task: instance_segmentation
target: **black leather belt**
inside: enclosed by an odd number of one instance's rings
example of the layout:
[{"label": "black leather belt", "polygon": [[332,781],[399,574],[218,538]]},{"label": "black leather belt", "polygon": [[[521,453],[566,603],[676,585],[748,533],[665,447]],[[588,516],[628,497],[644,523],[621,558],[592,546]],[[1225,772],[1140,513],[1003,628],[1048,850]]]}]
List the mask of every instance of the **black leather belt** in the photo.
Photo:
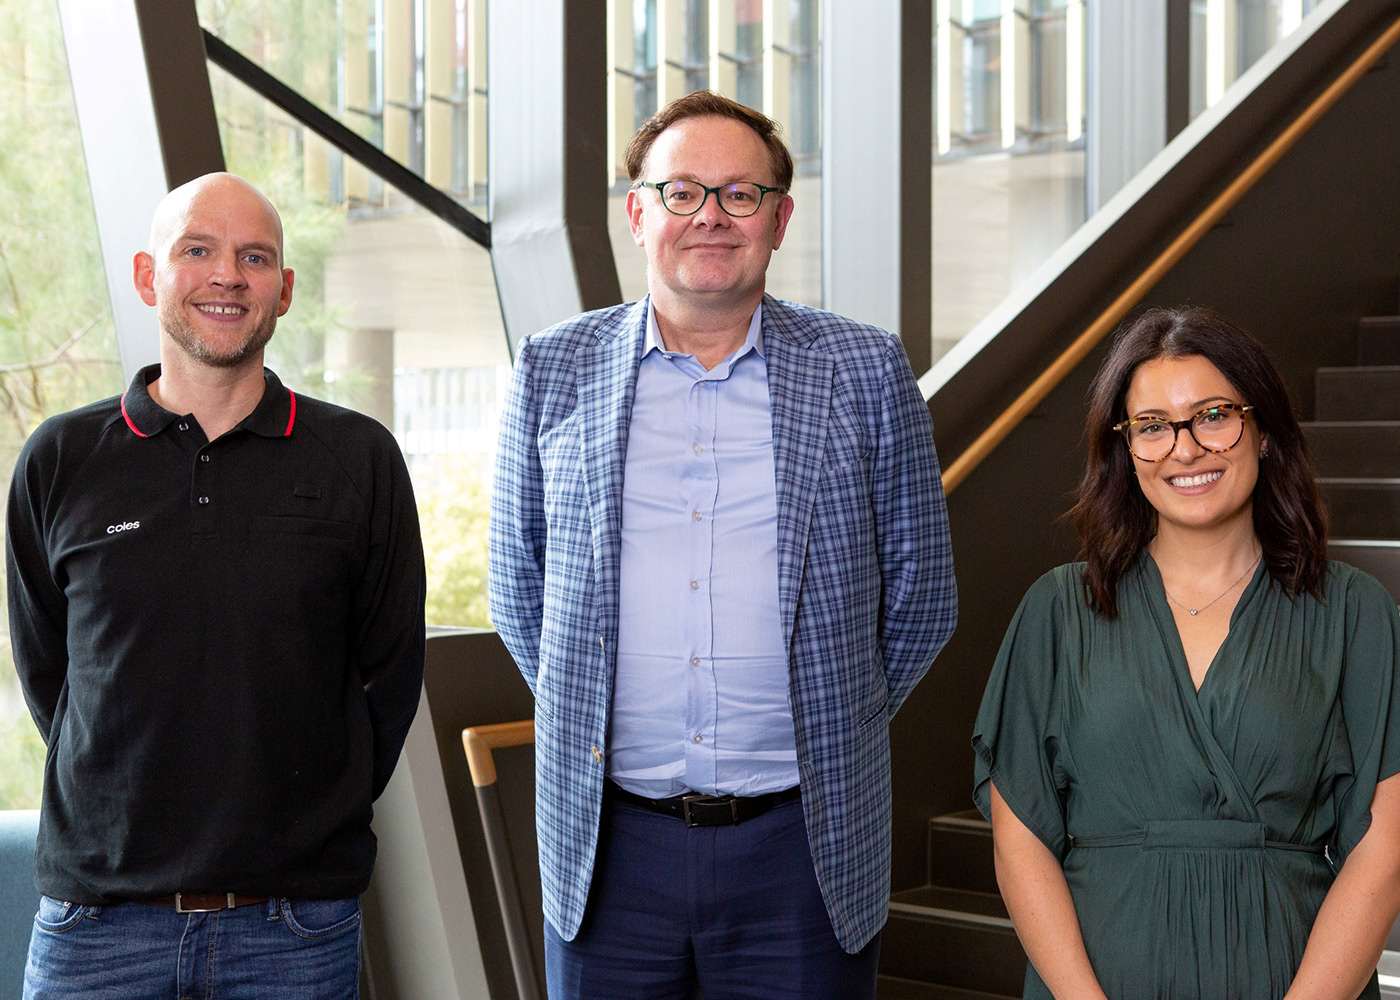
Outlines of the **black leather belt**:
[{"label": "black leather belt", "polygon": [[608,780],[605,784],[605,798],[639,806],[649,810],[682,819],[688,827],[733,825],[756,818],[780,804],[800,799],[800,786],[795,786],[781,791],[748,797],[728,795],[714,796],[697,793],[658,799],[648,798],[628,791]]}]

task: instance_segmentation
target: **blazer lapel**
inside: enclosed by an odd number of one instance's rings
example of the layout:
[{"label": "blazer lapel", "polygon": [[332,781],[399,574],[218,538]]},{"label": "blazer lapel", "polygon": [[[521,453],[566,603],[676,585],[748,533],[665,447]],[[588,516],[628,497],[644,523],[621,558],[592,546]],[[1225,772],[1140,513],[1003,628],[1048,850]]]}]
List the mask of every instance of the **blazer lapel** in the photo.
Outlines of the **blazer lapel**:
[{"label": "blazer lapel", "polygon": [[785,645],[789,653],[805,561],[812,512],[824,454],[831,397],[833,363],[830,356],[809,348],[816,335],[797,324],[790,310],[769,295],[763,300],[763,337],[770,400],[776,488],[780,614]]},{"label": "blazer lapel", "polygon": [[601,622],[611,638],[616,629],[620,551],[621,508],[627,438],[644,335],[647,299],[623,313],[612,327],[598,330],[599,343],[579,350],[576,355],[582,472],[592,532],[592,547]]}]

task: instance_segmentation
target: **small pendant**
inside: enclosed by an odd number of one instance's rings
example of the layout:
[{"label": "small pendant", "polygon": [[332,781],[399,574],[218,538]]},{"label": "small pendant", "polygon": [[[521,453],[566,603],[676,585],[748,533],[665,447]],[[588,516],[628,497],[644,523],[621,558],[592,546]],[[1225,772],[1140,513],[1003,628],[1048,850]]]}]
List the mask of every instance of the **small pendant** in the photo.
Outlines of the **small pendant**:
[{"label": "small pendant", "polygon": [[1188,609],[1189,614],[1192,616],[1196,616],[1200,609]]}]

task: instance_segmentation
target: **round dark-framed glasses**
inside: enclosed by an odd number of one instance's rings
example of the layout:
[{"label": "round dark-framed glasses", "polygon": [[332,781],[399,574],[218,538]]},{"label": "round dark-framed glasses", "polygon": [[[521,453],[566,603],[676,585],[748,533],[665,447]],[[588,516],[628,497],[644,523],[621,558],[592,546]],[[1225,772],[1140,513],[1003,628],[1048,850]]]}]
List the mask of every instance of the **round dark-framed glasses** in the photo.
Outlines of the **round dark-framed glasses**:
[{"label": "round dark-framed glasses", "polygon": [[1223,453],[1235,447],[1242,439],[1244,427],[1244,414],[1255,408],[1251,404],[1223,403],[1204,408],[1189,418],[1175,421],[1155,416],[1134,417],[1114,425],[1113,430],[1122,434],[1132,455],[1142,461],[1156,463],[1166,460],[1174,450],[1180,430],[1186,429],[1201,448],[1212,453]]},{"label": "round dark-framed glasses", "polygon": [[694,215],[701,209],[710,195],[714,194],[721,209],[730,217],[743,218],[756,214],[766,193],[783,193],[784,189],[745,181],[709,187],[692,180],[671,180],[659,182],[637,182],[636,187],[656,189],[661,197],[662,205],[673,214],[683,216]]}]

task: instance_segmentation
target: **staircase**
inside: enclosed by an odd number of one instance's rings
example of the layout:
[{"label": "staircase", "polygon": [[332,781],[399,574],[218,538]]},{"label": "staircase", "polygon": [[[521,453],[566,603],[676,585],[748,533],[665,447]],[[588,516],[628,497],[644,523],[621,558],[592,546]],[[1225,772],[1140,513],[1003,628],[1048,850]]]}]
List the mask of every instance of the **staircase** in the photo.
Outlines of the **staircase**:
[{"label": "staircase", "polygon": [[1302,425],[1319,474],[1318,481],[1330,513],[1330,556],[1373,573],[1400,602],[1400,316],[1365,318],[1360,321],[1357,366],[1342,368],[1321,368],[1316,373],[1316,419]]},{"label": "staircase", "polygon": [[882,934],[878,1000],[1000,1000],[1021,995],[1027,961],[1000,898],[995,879],[990,825],[973,809],[930,819],[927,844],[929,885],[892,894],[889,919]]},{"label": "staircase", "polygon": [[[974,809],[930,819],[927,845],[929,885],[893,893],[881,949],[878,1000],[999,1000],[1021,996],[1026,961],[996,886],[990,826]],[[1315,420],[1302,424],[1319,476],[1318,481],[1330,514],[1330,556],[1373,573],[1400,602],[1400,316],[1361,319],[1356,366],[1316,370]],[[1387,948],[1400,951],[1399,923]]]}]

